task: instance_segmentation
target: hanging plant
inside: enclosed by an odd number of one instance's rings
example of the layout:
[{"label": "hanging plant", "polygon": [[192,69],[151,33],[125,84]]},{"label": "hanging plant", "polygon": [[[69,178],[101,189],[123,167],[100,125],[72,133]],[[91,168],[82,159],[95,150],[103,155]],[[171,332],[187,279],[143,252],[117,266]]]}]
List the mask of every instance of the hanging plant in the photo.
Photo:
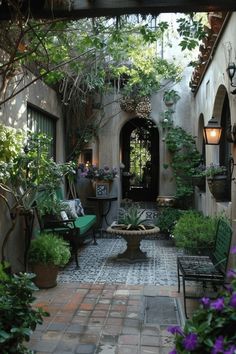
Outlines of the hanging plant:
[{"label": "hanging plant", "polygon": [[163,96],[163,100],[165,104],[167,107],[172,106],[180,99],[180,97],[177,91],[173,89],[172,90],[168,90],[164,92]]},{"label": "hanging plant", "polygon": [[120,106],[123,111],[130,112],[134,112],[136,107],[136,103],[135,99],[129,96],[125,96],[121,98],[120,102]]},{"label": "hanging plant", "polygon": [[135,112],[136,115],[140,118],[148,118],[151,112],[151,101],[149,97],[143,97],[140,102],[136,105]]}]

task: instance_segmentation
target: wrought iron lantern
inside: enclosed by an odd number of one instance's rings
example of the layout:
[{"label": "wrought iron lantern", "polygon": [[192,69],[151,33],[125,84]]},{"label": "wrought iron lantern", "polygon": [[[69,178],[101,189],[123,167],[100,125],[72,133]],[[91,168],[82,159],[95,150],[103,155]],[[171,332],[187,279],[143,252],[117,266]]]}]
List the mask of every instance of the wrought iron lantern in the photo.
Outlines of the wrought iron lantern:
[{"label": "wrought iron lantern", "polygon": [[216,118],[212,117],[208,122],[207,126],[204,126],[204,130],[203,132],[204,134],[205,144],[210,145],[218,145],[220,141],[222,131],[222,127],[219,124]]},{"label": "wrought iron lantern", "polygon": [[234,78],[236,71],[236,67],[235,63],[232,62],[231,64],[230,62],[227,68],[227,72],[230,79],[230,83],[232,87],[236,87],[236,85],[234,83]]}]

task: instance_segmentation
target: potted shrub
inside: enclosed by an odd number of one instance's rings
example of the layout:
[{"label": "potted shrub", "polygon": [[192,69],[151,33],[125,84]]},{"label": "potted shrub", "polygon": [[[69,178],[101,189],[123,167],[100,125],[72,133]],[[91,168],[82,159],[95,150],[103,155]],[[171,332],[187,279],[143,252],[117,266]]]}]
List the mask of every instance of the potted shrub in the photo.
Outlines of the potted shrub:
[{"label": "potted shrub", "polygon": [[174,105],[180,98],[180,97],[177,91],[173,89],[172,90],[168,90],[164,92],[163,96],[163,100],[165,104],[167,107],[170,106]]},{"label": "potted shrub", "polygon": [[228,199],[229,193],[229,183],[230,183],[229,179],[227,175],[227,168],[224,166],[222,166],[211,163],[208,167],[207,166],[204,173],[207,178],[208,185],[210,191],[216,200],[217,201],[223,201]]},{"label": "potted shrub", "polygon": [[173,234],[176,246],[184,249],[187,253],[196,254],[201,254],[206,252],[209,253],[213,249],[217,223],[217,218],[215,217],[205,216],[198,212],[193,210],[189,211],[185,211],[181,216],[175,225],[173,229]]},{"label": "potted shrub", "polygon": [[178,209],[168,207],[166,208],[162,208],[156,220],[155,221],[155,225],[159,227],[160,228],[160,232],[166,235],[168,235],[172,234],[174,226],[182,214],[184,212]]},{"label": "potted shrub", "polygon": [[57,281],[56,281],[59,268],[65,265],[69,260],[71,255],[69,246],[67,242],[63,240],[60,236],[50,233],[46,233],[42,232],[39,236],[32,240],[29,250],[28,256],[28,260],[32,270],[36,275],[34,281],[36,285],[40,288],[48,288],[53,287],[57,285]]}]

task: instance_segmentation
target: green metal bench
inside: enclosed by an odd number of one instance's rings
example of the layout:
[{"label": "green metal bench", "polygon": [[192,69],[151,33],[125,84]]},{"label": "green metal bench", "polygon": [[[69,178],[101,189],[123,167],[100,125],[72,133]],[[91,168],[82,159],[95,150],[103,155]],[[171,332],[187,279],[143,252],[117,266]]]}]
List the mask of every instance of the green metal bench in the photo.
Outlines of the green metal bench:
[{"label": "green metal bench", "polygon": [[215,292],[218,286],[222,286],[224,284],[230,248],[232,235],[232,230],[230,226],[227,221],[220,219],[217,226],[215,242],[214,249],[210,256],[177,256],[178,293],[180,290],[180,279],[182,276],[183,286],[184,310],[187,319],[186,299],[198,299],[204,295],[188,294],[186,291],[186,282],[188,281],[201,282],[203,285],[203,289],[205,293],[207,283],[211,283]]},{"label": "green metal bench", "polygon": [[[57,215],[50,214],[41,216],[36,207],[37,215],[39,223],[40,230],[46,232],[52,232],[56,234],[61,234],[65,240],[69,241],[72,251],[75,256],[76,267],[79,268],[78,259],[78,249],[83,243],[85,239],[91,233],[93,237],[93,244],[95,245],[97,244],[96,239],[95,229],[96,225],[96,214],[88,214],[79,216],[65,220],[59,219]],[[67,203],[67,200],[61,200],[61,195],[59,192],[57,195],[59,202]]]}]

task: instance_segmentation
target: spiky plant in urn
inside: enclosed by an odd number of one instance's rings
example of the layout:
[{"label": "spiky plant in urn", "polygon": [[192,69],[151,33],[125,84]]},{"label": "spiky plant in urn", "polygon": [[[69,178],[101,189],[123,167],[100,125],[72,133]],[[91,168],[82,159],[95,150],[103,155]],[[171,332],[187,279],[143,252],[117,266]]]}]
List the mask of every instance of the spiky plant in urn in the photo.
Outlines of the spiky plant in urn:
[{"label": "spiky plant in urn", "polygon": [[127,249],[122,253],[117,255],[117,260],[133,262],[147,259],[146,253],[141,250],[140,247],[141,242],[145,237],[153,235],[154,236],[159,232],[159,228],[156,226],[148,223],[148,222],[143,216],[145,210],[139,211],[136,206],[132,206],[125,211],[118,221],[119,222],[108,227],[107,232],[116,235],[122,236],[127,243]]}]

